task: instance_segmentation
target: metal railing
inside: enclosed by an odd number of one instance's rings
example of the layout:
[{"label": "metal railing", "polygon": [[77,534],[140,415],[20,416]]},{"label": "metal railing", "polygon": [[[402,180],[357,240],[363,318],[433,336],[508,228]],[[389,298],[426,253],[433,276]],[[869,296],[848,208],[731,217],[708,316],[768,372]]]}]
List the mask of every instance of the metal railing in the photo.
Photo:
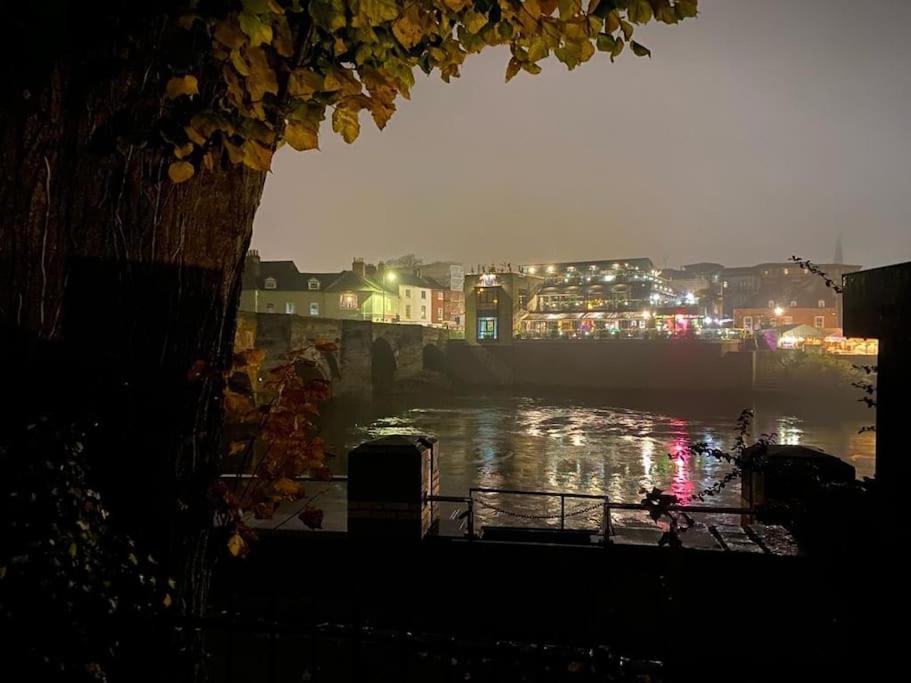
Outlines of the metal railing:
[{"label": "metal railing", "polygon": [[[648,507],[643,503],[628,503],[612,502],[606,494],[591,494],[566,492],[534,491],[501,488],[481,487],[471,487],[468,496],[428,496],[427,500],[433,502],[460,503],[466,505],[464,516],[466,523],[466,532],[469,537],[475,537],[475,510],[479,506],[505,515],[523,519],[559,519],[559,530],[565,530],[567,518],[581,515],[599,508],[603,509],[602,529],[605,535],[613,535],[612,514],[614,510],[637,511],[647,511]],[[537,515],[505,509],[501,506],[485,503],[475,497],[480,494],[512,495],[550,498],[558,498],[560,502],[560,514],[545,514]],[[743,507],[678,504],[668,506],[668,511],[681,513],[729,515],[755,515],[755,509]],[[575,500],[600,501],[596,504],[566,513],[566,499]]]},{"label": "metal railing", "polygon": [[[643,503],[624,503],[611,501],[608,495],[569,492],[539,491],[486,487],[470,487],[467,496],[429,495],[424,498],[429,503],[446,503],[466,506],[464,510],[452,516],[464,521],[466,535],[470,538],[475,538],[477,508],[484,508],[509,517],[528,520],[559,520],[559,530],[566,530],[566,520],[602,508],[602,532],[606,535],[613,535],[613,523],[612,516],[614,511],[631,511],[646,512],[649,508]],[[485,495],[509,495],[555,499],[559,499],[559,513],[535,514],[509,509],[499,505],[484,502],[478,497]],[[754,516],[757,510],[747,507],[679,504],[667,506],[669,512],[700,514]],[[295,476],[294,481],[348,484],[347,475],[333,475],[332,479],[321,479],[309,476]],[[591,505],[567,512],[566,500],[599,501]],[[250,480],[254,475],[243,473],[220,475],[223,480]]]}]

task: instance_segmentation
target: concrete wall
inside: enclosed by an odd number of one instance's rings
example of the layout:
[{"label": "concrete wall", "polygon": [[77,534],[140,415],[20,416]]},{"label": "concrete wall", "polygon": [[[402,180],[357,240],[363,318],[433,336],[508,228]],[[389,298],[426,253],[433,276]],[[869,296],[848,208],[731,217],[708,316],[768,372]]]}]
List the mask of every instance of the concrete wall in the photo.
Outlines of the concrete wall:
[{"label": "concrete wall", "polygon": [[522,386],[548,388],[582,388],[696,390],[749,390],[753,386],[755,353],[741,352],[725,345],[678,341],[662,342],[638,340],[575,342],[542,340],[518,342],[511,345],[474,346],[467,344],[450,344],[447,349],[450,371],[455,381],[466,385],[495,387]]}]

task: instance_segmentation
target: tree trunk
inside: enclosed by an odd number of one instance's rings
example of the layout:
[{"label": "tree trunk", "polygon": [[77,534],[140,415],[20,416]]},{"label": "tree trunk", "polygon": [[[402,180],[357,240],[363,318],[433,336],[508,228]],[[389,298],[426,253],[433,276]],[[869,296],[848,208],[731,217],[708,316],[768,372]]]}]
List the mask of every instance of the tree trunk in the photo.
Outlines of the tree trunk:
[{"label": "tree trunk", "polygon": [[187,614],[201,614],[206,601],[209,514],[205,491],[218,466],[221,418],[219,373],[191,383],[187,370],[200,359],[217,371],[230,358],[243,264],[265,175],[221,160],[212,171],[200,168],[191,180],[175,185],[167,177],[171,149],[142,142],[161,114],[160,41],[164,17],[142,18],[141,31],[94,44],[83,53],[60,55],[5,89],[0,121],[0,322],[16,407],[7,417],[23,422],[49,413],[62,420],[87,418],[98,424],[87,445],[113,519],[133,534],[143,553],[152,553],[178,582],[178,609]]}]

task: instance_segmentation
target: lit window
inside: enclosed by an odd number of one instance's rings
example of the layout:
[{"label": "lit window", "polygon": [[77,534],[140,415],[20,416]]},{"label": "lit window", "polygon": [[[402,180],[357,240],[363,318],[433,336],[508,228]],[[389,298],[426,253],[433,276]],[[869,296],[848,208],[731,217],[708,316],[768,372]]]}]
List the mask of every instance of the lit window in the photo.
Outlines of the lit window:
[{"label": "lit window", "polygon": [[438,314],[438,320],[441,321],[443,320],[443,316],[444,312],[442,308],[438,308],[437,312]]},{"label": "lit window", "polygon": [[309,316],[319,316],[320,312],[318,303],[309,303]]},{"label": "lit window", "polygon": [[728,288],[728,281],[723,281],[723,288]]},{"label": "lit window", "polygon": [[784,268],[783,270],[783,274],[786,275],[790,274],[789,273],[789,268]]},{"label": "lit window", "polygon": [[437,298],[440,302],[441,301],[444,299],[444,295],[442,291],[438,291],[437,294]]},{"label": "lit window", "polygon": [[273,290],[277,288],[277,282],[275,278],[271,277],[267,277],[264,282],[264,288]]},{"label": "lit window", "polygon": [[792,308],[797,307],[797,301],[795,300],[791,300],[790,305]]},{"label": "lit window", "polygon": [[295,312],[296,307],[294,302],[286,302],[285,307],[285,313],[288,314],[294,314]]},{"label": "lit window", "polygon": [[818,329],[823,329],[825,326],[825,316],[814,316],[814,326]]},{"label": "lit window", "polygon": [[753,320],[752,316],[745,316],[743,319],[743,326],[745,330],[749,331],[753,331]]},{"label": "lit window", "polygon": [[356,293],[340,293],[339,305],[342,310],[358,310],[358,298]]},{"label": "lit window", "polygon": [[320,282],[317,278],[312,278],[308,280],[308,290],[320,290]]},{"label": "lit window", "polygon": [[479,340],[497,340],[497,319],[494,317],[483,317],[478,319],[477,338]]},{"label": "lit window", "polygon": [[768,307],[771,309],[775,308],[775,303],[773,300],[769,300],[768,303]]},{"label": "lit window", "polygon": [[818,307],[820,308],[824,308],[826,307],[826,303],[825,300],[821,299],[819,300],[818,301]]}]

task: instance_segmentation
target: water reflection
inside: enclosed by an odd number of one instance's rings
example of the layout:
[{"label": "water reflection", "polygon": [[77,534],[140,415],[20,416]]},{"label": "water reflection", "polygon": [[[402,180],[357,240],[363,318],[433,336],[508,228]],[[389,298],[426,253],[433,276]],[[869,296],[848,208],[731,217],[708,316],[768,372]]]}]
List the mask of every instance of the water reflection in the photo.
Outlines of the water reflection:
[{"label": "water reflection", "polygon": [[793,416],[783,416],[778,418],[775,436],[775,442],[784,445],[800,445],[803,432],[801,426],[801,420]]},{"label": "water reflection", "polygon": [[[441,439],[441,490],[445,495],[465,495],[470,487],[482,487],[606,494],[614,501],[633,502],[640,499],[640,489],[662,488],[687,501],[728,472],[728,466],[710,457],[692,456],[689,448],[698,440],[723,448],[730,447],[736,435],[735,421],[738,411],[729,408],[699,411],[687,404],[675,409],[647,410],[605,405],[594,399],[482,398],[450,397],[419,408],[406,405],[387,407],[388,415],[369,415],[360,420],[341,419],[326,436],[336,452],[342,454],[365,439],[396,433],[429,433]],[[779,443],[812,445],[844,457],[857,467],[859,476],[872,474],[873,434],[857,435],[864,418],[820,422],[791,413],[766,409],[757,411],[753,436],[775,432]],[[527,514],[544,514],[560,504],[512,496],[489,496],[487,503]],[[739,505],[739,487],[735,482],[712,501],[720,505]],[[480,516],[486,521],[506,522],[488,509]],[[600,522],[599,512],[579,518],[579,522]],[[335,467],[344,471],[343,456]]]}]

